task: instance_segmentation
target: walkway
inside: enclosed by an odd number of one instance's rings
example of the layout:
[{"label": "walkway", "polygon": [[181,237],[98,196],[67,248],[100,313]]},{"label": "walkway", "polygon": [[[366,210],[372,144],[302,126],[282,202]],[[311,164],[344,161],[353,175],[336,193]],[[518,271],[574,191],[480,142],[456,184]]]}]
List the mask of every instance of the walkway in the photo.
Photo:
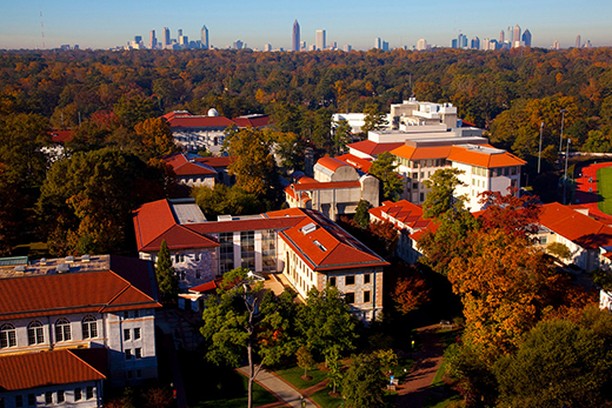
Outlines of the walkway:
[{"label": "walkway", "polygon": [[[301,406],[301,403],[303,396],[291,385],[276,375],[266,370],[262,369],[255,378],[255,382],[266,389],[282,401],[285,403],[283,404],[276,403],[265,405],[267,408],[283,406],[295,408],[301,408],[302,406],[310,408],[314,408],[318,407],[314,402],[307,398],[304,398],[306,404]],[[239,372],[248,377],[248,367],[245,366],[238,369]]]},{"label": "walkway", "polygon": [[439,323],[417,329],[418,336],[418,340],[421,345],[421,349],[413,354],[415,361],[413,369],[404,382],[397,387],[398,397],[398,407],[422,407],[429,400],[435,399],[439,395],[440,391],[437,387],[432,387],[433,381],[438,370],[442,362],[442,358],[444,350],[437,333],[440,327]]}]

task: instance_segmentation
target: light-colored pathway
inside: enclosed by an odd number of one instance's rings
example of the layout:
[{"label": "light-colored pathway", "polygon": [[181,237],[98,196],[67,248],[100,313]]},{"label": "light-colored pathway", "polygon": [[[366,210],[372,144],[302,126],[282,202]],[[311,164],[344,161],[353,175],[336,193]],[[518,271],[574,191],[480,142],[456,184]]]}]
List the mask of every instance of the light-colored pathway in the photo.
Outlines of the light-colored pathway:
[{"label": "light-colored pathway", "polygon": [[[311,408],[319,407],[308,398],[302,396],[294,387],[276,375],[266,370],[262,369],[255,378],[255,382],[269,391],[281,400],[285,402],[286,406],[294,408],[300,408],[304,407]],[[239,372],[248,377],[248,367],[245,366],[238,369]],[[304,399],[305,405],[302,405],[302,399]]]}]

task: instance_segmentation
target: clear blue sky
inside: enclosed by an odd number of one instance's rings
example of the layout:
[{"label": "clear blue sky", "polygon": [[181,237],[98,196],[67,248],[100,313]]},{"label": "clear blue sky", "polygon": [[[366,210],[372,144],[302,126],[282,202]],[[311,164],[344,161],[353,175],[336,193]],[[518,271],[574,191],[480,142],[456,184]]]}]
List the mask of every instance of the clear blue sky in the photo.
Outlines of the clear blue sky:
[{"label": "clear blue sky", "polygon": [[594,46],[612,46],[612,0],[592,0],[587,3],[580,0],[511,0],[500,2],[489,0],[385,1],[375,0],[249,0],[182,0],[178,1],[138,0],[24,0],[4,2],[0,9],[0,49],[13,48],[43,48],[42,27],[45,48],[55,48],[62,44],[78,44],[83,48],[109,48],[125,44],[136,35],[142,35],[147,43],[150,30],[155,29],[159,39],[163,27],[170,27],[173,39],[179,27],[192,39],[198,39],[201,26],[205,24],[209,28],[211,44],[219,48],[225,48],[239,38],[250,47],[261,49],[269,41],[274,48],[289,48],[293,21],[297,18],[301,26],[301,37],[309,45],[313,43],[315,29],[326,29],[328,43],[336,41],[340,47],[347,43],[358,49],[372,49],[375,37],[380,37],[389,42],[391,47],[413,46],[419,38],[424,38],[431,44],[446,46],[461,32],[469,37],[498,38],[500,30],[519,24],[523,30],[527,28],[532,32],[534,46],[549,47],[555,39],[564,47],[574,46],[576,35],[581,35],[583,41],[590,40]]}]

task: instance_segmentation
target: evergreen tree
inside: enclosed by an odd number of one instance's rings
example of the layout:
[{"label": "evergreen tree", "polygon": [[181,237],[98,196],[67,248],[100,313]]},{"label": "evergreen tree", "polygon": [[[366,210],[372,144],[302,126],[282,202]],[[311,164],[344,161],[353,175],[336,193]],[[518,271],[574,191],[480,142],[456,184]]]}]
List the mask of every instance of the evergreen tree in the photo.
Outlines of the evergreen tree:
[{"label": "evergreen tree", "polygon": [[155,270],[158,283],[159,292],[162,302],[167,303],[171,303],[175,301],[178,294],[178,279],[175,271],[172,265],[171,256],[166,241],[162,240],[159,253],[158,254],[156,266]]}]

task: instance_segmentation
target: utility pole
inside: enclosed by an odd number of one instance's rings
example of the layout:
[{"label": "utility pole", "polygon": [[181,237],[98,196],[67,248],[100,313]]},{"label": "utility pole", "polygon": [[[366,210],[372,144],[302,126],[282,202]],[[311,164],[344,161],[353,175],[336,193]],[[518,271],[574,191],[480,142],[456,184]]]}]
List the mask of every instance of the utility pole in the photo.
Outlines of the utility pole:
[{"label": "utility pole", "polygon": [[562,109],[560,110],[561,116],[561,122],[560,135],[559,154],[563,153],[562,152],[562,144],[564,128],[564,116],[567,111],[566,109]]},{"label": "utility pole", "polygon": [[565,161],[564,182],[563,183],[563,205],[567,204],[566,199],[566,193],[567,177],[568,163],[569,153],[569,149],[571,141],[568,137],[567,142],[566,152]]},{"label": "utility pole", "polygon": [[541,168],[541,159],[542,143],[542,139],[544,126],[544,122],[541,122],[540,131],[539,147],[538,162],[537,169],[537,173],[540,174]]}]

